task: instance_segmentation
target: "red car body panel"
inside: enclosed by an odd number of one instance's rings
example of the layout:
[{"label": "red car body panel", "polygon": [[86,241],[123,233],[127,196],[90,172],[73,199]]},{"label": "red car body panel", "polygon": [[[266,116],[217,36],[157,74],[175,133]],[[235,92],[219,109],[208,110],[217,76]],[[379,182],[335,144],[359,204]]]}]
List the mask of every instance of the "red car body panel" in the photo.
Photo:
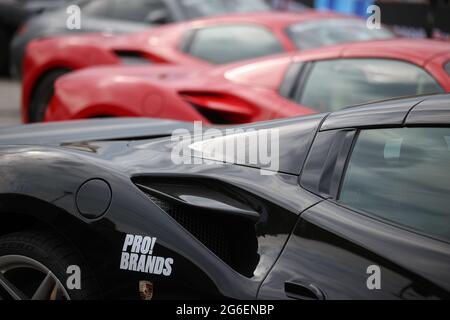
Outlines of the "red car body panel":
[{"label": "red car body panel", "polygon": [[31,42],[27,48],[24,60],[24,67],[22,95],[22,118],[24,122],[28,122],[28,110],[31,97],[34,89],[42,77],[51,70],[60,69],[75,70],[98,65],[117,65],[122,63],[115,52],[119,51],[128,52],[135,52],[155,63],[198,65],[208,65],[209,63],[184,53],[180,48],[183,40],[188,31],[211,25],[238,24],[254,24],[261,25],[271,30],[275,35],[284,49],[289,52],[297,49],[286,33],[286,28],[292,24],[316,20],[333,18],[338,19],[349,19],[349,17],[332,13],[311,11],[295,13],[284,13],[276,12],[245,14],[238,14],[201,19],[154,28],[147,31],[127,35],[115,36],[104,34],[89,34],[39,39]]},{"label": "red car body panel", "polygon": [[316,113],[306,106],[301,106],[279,95],[279,90],[288,66],[294,61],[312,61],[341,58],[386,58],[404,61],[420,66],[426,70],[433,76],[446,92],[450,92],[450,77],[445,71],[442,65],[450,59],[450,44],[424,40],[389,40],[342,45],[297,53],[291,53],[218,67],[206,66],[200,67],[182,66],[114,67],[96,67],[72,73],[63,77],[56,82],[55,93],[46,115],[46,121],[53,121],[86,118],[104,115],[113,116],[137,116],[163,118],[191,121],[199,120],[208,123],[209,119],[205,114],[220,115],[221,119],[228,123],[244,123]]}]

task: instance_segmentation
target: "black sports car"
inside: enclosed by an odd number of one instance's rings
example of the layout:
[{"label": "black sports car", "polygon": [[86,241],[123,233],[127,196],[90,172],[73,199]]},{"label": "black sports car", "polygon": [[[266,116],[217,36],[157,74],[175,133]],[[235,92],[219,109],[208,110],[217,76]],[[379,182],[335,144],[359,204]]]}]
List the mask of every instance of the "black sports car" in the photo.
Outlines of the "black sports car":
[{"label": "black sports car", "polygon": [[[327,114],[262,123],[234,128],[233,134],[221,135],[227,128],[199,131],[198,126],[161,120],[129,119],[109,119],[0,129],[0,213],[0,286],[3,298],[26,299],[135,298],[151,299],[200,298],[268,299],[449,299],[450,290],[450,94],[381,102]],[[258,157],[232,157],[219,146],[245,137],[237,152],[257,146]],[[191,141],[181,139],[190,129],[197,130]],[[266,153],[274,156],[271,163],[262,156]],[[265,141],[271,150],[261,151]],[[176,158],[186,150],[194,152]]]}]

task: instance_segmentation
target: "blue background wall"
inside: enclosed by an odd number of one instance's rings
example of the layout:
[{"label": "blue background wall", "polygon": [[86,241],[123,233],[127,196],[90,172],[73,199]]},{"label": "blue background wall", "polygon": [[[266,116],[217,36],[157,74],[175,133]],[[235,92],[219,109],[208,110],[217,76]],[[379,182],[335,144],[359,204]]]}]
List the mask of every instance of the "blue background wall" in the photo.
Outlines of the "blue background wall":
[{"label": "blue background wall", "polygon": [[367,15],[366,10],[367,12],[367,7],[373,4],[375,0],[315,0],[315,8],[321,10],[333,10],[341,13],[358,15],[362,17],[366,17]]}]

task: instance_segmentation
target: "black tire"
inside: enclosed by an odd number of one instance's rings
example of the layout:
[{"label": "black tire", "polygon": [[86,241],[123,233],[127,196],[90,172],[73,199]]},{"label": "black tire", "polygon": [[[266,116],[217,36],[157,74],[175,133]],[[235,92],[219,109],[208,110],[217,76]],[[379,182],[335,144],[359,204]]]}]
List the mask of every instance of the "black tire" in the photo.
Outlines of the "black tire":
[{"label": "black tire", "polygon": [[67,73],[71,71],[67,69],[58,69],[49,72],[42,78],[40,80],[34,90],[33,94],[31,98],[29,112],[29,122],[43,122],[47,108],[54,93],[54,85],[57,79]]},{"label": "black tire", "polygon": [[[88,300],[101,298],[99,292],[98,286],[96,281],[89,269],[75,249],[62,239],[56,236],[40,231],[28,231],[10,234],[0,237],[0,260],[13,259],[16,257],[30,259],[39,263],[47,268],[58,281],[60,286],[63,286],[68,297],[63,297],[61,288],[59,291],[60,298],[64,300]],[[26,274],[24,269],[12,269],[12,279],[8,280],[16,286],[24,294],[25,298],[30,298],[40,284],[42,280],[37,279],[33,285],[33,278]],[[81,271],[81,289],[69,289],[67,285],[67,279],[72,274],[67,274],[68,266],[78,266]],[[0,280],[9,277],[8,271],[2,274],[2,267],[0,264]],[[0,290],[3,295],[7,294],[8,290],[0,284]],[[57,290],[54,289],[49,291],[53,293],[55,298]],[[11,298],[11,295],[6,295],[6,298]],[[32,270],[28,273],[36,271]],[[49,299],[53,296],[49,295]]]}]

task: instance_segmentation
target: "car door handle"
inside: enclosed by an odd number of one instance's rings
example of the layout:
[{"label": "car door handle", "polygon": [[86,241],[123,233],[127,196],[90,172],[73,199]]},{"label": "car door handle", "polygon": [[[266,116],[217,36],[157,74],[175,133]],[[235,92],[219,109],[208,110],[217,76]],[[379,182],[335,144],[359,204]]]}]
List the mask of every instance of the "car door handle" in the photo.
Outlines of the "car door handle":
[{"label": "car door handle", "polygon": [[312,284],[308,284],[295,281],[286,281],[285,284],[285,292],[286,296],[293,299],[302,300],[325,300],[325,296],[323,292],[318,288]]}]

